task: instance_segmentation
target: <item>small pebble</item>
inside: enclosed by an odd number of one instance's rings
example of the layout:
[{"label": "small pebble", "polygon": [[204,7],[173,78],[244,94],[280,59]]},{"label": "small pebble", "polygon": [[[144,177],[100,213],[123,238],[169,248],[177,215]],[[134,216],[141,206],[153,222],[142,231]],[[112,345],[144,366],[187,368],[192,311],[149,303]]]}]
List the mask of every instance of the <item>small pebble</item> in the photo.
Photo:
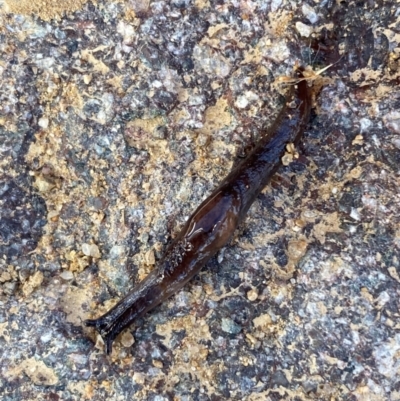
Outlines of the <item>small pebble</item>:
[{"label": "small pebble", "polygon": [[135,342],[135,340],[132,334],[128,331],[126,332],[124,332],[121,336],[120,341],[122,345],[122,346],[127,347],[127,348],[132,346]]},{"label": "small pebble", "polygon": [[252,289],[247,292],[247,298],[251,301],[255,301],[258,297],[258,291],[256,289]]},{"label": "small pebble", "polygon": [[135,372],[132,377],[133,381],[138,384],[144,384],[145,382],[145,375],[139,372]]},{"label": "small pebble", "polygon": [[223,331],[230,334],[237,334],[242,330],[241,326],[235,323],[232,319],[228,318],[223,318],[221,322],[221,327],[222,331]]},{"label": "small pebble", "polygon": [[313,28],[301,22],[296,22],[296,28],[300,35],[304,37],[310,37],[310,36],[313,32]]},{"label": "small pebble", "polygon": [[73,273],[67,270],[63,271],[60,275],[60,277],[64,280],[68,281],[73,279],[74,277]]},{"label": "small pebble", "polygon": [[152,363],[154,367],[161,369],[163,368],[163,363],[161,361],[157,360],[153,360]]},{"label": "small pebble", "polygon": [[38,125],[43,129],[47,129],[49,124],[49,119],[44,117],[43,117],[38,120]]},{"label": "small pebble", "polygon": [[146,253],[145,257],[146,263],[149,265],[154,265],[155,263],[155,258],[154,251],[155,250],[151,249]]},{"label": "small pebble", "polygon": [[84,243],[83,245],[82,243],[82,253],[83,251],[84,255],[89,256],[96,258],[100,258],[101,256],[101,254],[97,245]]}]

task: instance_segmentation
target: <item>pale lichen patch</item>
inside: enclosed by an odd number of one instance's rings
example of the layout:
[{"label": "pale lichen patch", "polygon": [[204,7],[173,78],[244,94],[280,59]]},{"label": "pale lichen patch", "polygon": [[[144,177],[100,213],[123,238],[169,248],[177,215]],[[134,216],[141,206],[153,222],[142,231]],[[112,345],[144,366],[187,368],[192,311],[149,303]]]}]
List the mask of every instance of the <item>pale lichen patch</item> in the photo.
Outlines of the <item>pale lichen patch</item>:
[{"label": "pale lichen patch", "polygon": [[27,15],[37,15],[44,20],[48,21],[52,19],[60,19],[65,14],[71,13],[80,9],[89,0],[67,0],[63,1],[53,0],[43,0],[39,2],[26,0],[5,0],[6,12]]}]

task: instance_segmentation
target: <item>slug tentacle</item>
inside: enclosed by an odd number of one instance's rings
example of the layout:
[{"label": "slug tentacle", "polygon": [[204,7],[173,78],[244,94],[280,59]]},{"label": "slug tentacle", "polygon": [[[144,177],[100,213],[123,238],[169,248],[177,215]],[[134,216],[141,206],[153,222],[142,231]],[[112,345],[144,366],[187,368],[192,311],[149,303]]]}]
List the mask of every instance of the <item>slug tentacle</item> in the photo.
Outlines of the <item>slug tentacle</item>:
[{"label": "slug tentacle", "polygon": [[298,84],[293,88],[273,125],[265,131],[263,136],[249,155],[237,166],[230,173],[212,193],[208,198],[204,200],[191,216],[176,238],[167,249],[163,258],[153,271],[142,281],[135,286],[126,296],[111,309],[99,318],[85,321],[86,326],[95,327],[104,340],[107,354],[111,352],[113,341],[122,330],[184,286],[231,238],[236,228],[244,218],[251,205],[279,167],[287,144],[298,142],[308,122],[311,108],[311,96],[301,71],[297,71]]}]

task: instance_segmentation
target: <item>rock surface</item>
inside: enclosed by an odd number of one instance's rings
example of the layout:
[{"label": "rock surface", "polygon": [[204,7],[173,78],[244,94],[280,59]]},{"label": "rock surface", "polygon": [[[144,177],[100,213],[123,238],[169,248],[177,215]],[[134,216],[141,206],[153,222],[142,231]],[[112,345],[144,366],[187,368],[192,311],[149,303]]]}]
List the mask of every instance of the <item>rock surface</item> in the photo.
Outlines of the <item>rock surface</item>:
[{"label": "rock surface", "polygon": [[[0,395],[2,400],[292,400],[399,400],[400,300],[400,166],[400,7],[393,1],[210,1],[54,1],[38,2],[0,0],[0,347]],[[309,126],[294,161],[281,169],[252,207],[244,224],[231,242],[185,288],[124,332],[116,341],[111,357],[104,354],[102,340],[82,325],[82,319],[99,316],[153,269],[167,245],[194,209],[251,148],[282,106],[282,89],[277,83],[291,74],[296,61],[317,71],[327,66]]]}]

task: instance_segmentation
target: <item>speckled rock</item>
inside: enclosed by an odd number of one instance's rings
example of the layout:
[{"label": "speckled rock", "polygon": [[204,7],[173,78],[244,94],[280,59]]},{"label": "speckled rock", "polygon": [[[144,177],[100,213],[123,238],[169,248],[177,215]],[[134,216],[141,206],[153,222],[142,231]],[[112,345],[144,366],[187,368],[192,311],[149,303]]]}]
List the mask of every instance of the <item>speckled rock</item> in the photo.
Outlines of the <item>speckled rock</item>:
[{"label": "speckled rock", "polygon": [[[399,8],[396,2],[383,0],[350,2],[302,0],[240,1],[94,1],[36,2],[0,0],[0,347],[0,399],[5,400],[259,400],[399,400],[400,220],[399,175],[400,155],[400,65]],[[250,149],[282,106],[283,81],[288,83],[295,63],[306,65],[316,93],[312,119],[301,143],[253,205],[233,240],[185,288],[117,337],[112,355],[106,356],[101,338],[82,324],[83,319],[100,316],[150,272],[191,212]]]}]

